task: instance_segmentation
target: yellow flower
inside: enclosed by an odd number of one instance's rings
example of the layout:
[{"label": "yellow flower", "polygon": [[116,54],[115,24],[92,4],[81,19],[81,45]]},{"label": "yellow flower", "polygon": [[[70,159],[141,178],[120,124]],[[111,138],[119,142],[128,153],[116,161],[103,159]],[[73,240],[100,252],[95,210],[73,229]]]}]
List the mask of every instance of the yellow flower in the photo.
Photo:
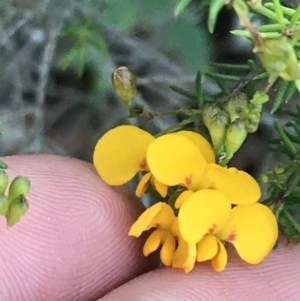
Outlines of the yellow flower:
[{"label": "yellow flower", "polygon": [[200,185],[200,183],[203,173],[208,162],[214,162],[214,154],[212,149],[208,142],[199,134],[185,131],[183,131],[173,134],[167,134],[158,138],[149,145],[146,158],[149,167],[154,177],[161,182],[169,186],[181,185],[190,190],[196,190]]},{"label": "yellow flower", "polygon": [[209,188],[223,193],[229,200],[231,204],[247,204],[254,203],[258,201],[261,195],[261,190],[259,185],[253,177],[247,173],[239,170],[233,167],[231,168],[225,168],[219,165],[215,164],[208,164],[203,174],[200,185],[199,189]]},{"label": "yellow flower", "polygon": [[136,193],[139,197],[145,192],[151,181],[155,187],[162,197],[166,197],[167,193],[168,187],[152,177],[152,175],[149,171],[146,159],[146,153],[149,146],[155,139],[151,134],[137,127],[129,125],[121,125],[109,131],[97,142],[93,156],[93,163],[98,173],[105,182],[110,185],[122,185],[129,181],[141,170],[146,172],[137,187]]},{"label": "yellow flower", "polygon": [[186,243],[180,236],[177,217],[176,218],[171,207],[165,203],[159,202],[146,210],[131,227],[128,235],[138,237],[144,232],[152,228],[156,228],[150,235],[146,241],[143,250],[144,257],[155,251],[161,246],[160,257],[164,265],[181,268],[188,272],[193,269],[196,259],[196,244],[191,245]]},{"label": "yellow flower", "polygon": [[222,241],[227,241],[233,244],[241,258],[245,261],[252,264],[258,264],[267,256],[274,246],[278,237],[278,227],[276,218],[269,208],[259,203],[254,203],[238,205],[231,209],[231,203],[227,197],[222,193],[216,190],[208,189],[202,189],[187,198],[180,208],[178,218],[180,233],[183,239],[189,244],[197,244],[197,261],[201,261],[212,260],[212,266],[217,271],[222,271],[226,267],[227,261],[227,253]]}]

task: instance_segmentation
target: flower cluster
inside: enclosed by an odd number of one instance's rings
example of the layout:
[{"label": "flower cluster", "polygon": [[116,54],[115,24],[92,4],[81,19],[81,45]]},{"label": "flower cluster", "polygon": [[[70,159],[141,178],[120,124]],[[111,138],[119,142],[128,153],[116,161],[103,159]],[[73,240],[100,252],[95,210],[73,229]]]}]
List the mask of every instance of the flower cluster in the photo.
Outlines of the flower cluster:
[{"label": "flower cluster", "polygon": [[93,160],[96,169],[103,180],[110,185],[121,185],[129,181],[140,172],[142,176],[135,193],[140,197],[151,186],[161,195],[162,201],[157,203],[146,210],[131,227],[129,235],[138,237],[145,231],[150,230],[151,234],[144,245],[143,252],[145,256],[160,248],[160,256],[163,263],[167,266],[181,268],[188,272],[192,270],[196,262],[211,261],[212,267],[217,271],[222,271],[226,267],[227,261],[226,242],[233,244],[237,252],[243,260],[251,264],[258,264],[267,256],[274,246],[278,237],[278,226],[275,216],[268,207],[258,203],[261,193],[258,183],[248,174],[235,168],[227,168],[216,164],[214,152],[209,142],[199,134],[191,131],[182,131],[166,134],[157,138],[137,127],[130,125],[122,125],[107,132],[98,142],[95,148]]}]

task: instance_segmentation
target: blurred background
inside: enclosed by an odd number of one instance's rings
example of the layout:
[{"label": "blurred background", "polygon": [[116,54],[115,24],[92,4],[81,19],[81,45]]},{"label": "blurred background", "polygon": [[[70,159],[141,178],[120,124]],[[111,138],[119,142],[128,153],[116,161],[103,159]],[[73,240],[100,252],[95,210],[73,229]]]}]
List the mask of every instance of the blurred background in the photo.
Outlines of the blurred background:
[{"label": "blurred background", "polygon": [[[111,74],[116,67],[127,66],[135,72],[138,78],[138,94],[136,102],[137,106],[153,111],[181,108],[189,105],[189,100],[168,88],[172,84],[193,91],[196,72],[207,70],[209,61],[228,62],[246,62],[252,55],[251,45],[246,39],[233,37],[229,31],[240,26],[230,9],[224,8],[220,15],[213,35],[207,34],[207,9],[200,0],[192,2],[186,10],[178,17],[174,18],[174,9],[178,0],[8,0],[0,2],[0,117],[3,133],[1,137],[0,151],[1,155],[8,155],[30,153],[51,153],[75,157],[91,162],[94,144],[107,130],[127,120],[127,110],[123,103],[115,96],[110,82]],[[234,163],[250,172],[260,171],[262,164],[270,161],[266,156],[265,136],[271,133],[270,126],[272,119],[267,113],[257,134],[251,135],[237,156]],[[134,123],[154,133],[177,121],[177,116],[167,116],[153,121],[143,118],[134,119]],[[207,94],[217,93],[218,87],[211,81],[205,78],[204,89]]]}]

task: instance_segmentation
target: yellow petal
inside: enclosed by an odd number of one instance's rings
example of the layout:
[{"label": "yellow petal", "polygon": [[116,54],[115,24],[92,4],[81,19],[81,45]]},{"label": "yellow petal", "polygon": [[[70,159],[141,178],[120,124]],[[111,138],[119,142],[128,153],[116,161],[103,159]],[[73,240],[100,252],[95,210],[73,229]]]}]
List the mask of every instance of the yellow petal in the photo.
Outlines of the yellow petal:
[{"label": "yellow petal", "polygon": [[135,193],[137,197],[140,197],[145,193],[148,188],[150,183],[149,181],[152,175],[150,172],[149,172],[142,176],[142,177],[138,185],[137,185]]},{"label": "yellow petal", "polygon": [[220,272],[224,270],[227,264],[228,257],[227,252],[223,244],[218,239],[218,251],[216,255],[212,260],[211,263],[214,270]]},{"label": "yellow petal", "polygon": [[203,136],[198,133],[191,131],[180,131],[175,134],[179,134],[184,136],[188,138],[194,142],[197,146],[203,155],[206,160],[207,163],[215,163],[215,154],[213,149],[211,145]]},{"label": "yellow petal", "polygon": [[218,231],[224,227],[230,215],[231,205],[228,199],[221,193],[217,191],[208,189],[204,189],[194,193],[184,202],[179,211],[178,218],[180,232],[184,240],[190,244],[196,244],[202,239],[205,234],[212,234]]},{"label": "yellow petal", "polygon": [[151,143],[147,151],[147,160],[150,170],[155,178],[159,181],[169,186],[179,185],[183,185],[191,189],[196,188],[200,185],[201,178],[203,174],[206,162],[203,156],[196,145],[189,139],[180,135],[168,134],[158,138]]},{"label": "yellow petal", "polygon": [[218,242],[217,238],[213,235],[205,235],[200,241],[197,245],[197,261],[200,262],[210,260],[215,257],[218,251]]},{"label": "yellow petal", "polygon": [[167,266],[171,266],[173,257],[175,251],[176,243],[174,236],[169,233],[165,233],[165,239],[163,243],[162,242],[162,247],[160,253],[160,257],[163,264]]},{"label": "yellow petal", "polygon": [[167,196],[168,190],[168,186],[164,184],[159,181],[154,177],[152,177],[154,186],[156,190],[160,195],[161,197],[165,198]]},{"label": "yellow petal", "polygon": [[196,245],[194,244],[188,244],[181,238],[180,237],[178,246],[174,254],[172,263],[172,267],[184,269],[186,273],[191,271],[193,268],[195,264],[196,260]]},{"label": "yellow petal", "polygon": [[175,217],[173,211],[171,207],[165,203],[160,202],[145,210],[137,220],[130,228],[129,235],[132,236],[139,237],[144,231],[148,230],[153,227],[156,227],[162,229],[167,229],[171,228],[173,222]]},{"label": "yellow petal", "polygon": [[233,208],[231,212],[230,217],[227,224],[217,235],[220,239],[229,241],[234,245],[238,253],[243,260],[251,264],[258,264],[266,257],[273,248],[278,237],[278,226],[276,218],[271,210],[266,206],[259,203],[244,205],[239,205]]},{"label": "yellow petal", "polygon": [[201,186],[203,188],[208,188],[217,190],[221,192],[230,200],[231,204],[248,204],[253,203],[258,201],[261,195],[261,191],[259,186],[255,179],[247,173],[239,170],[235,168],[230,168],[226,169],[216,164],[208,164],[206,168],[202,179]]},{"label": "yellow petal", "polygon": [[180,208],[186,199],[194,193],[194,192],[190,190],[186,190],[182,192],[178,197],[175,202],[175,208],[178,209]]},{"label": "yellow petal", "polygon": [[147,256],[158,249],[161,243],[162,238],[165,232],[164,230],[160,230],[156,229],[157,230],[153,231],[147,239],[145,243],[143,248],[143,252],[144,256]]},{"label": "yellow petal", "polygon": [[185,270],[185,272],[188,272],[192,270],[194,266],[196,259],[196,245],[194,244],[187,244],[181,236],[179,229],[178,217],[175,217],[172,226],[171,231],[174,237],[176,237],[178,244],[177,248],[174,254],[172,263],[172,267],[176,268],[180,268]]},{"label": "yellow petal", "polygon": [[121,125],[109,131],[103,136],[99,140],[96,145],[93,156],[93,162],[96,169],[102,179],[109,185],[121,185],[131,180],[140,169],[145,169],[146,165],[145,160],[147,149],[150,144],[155,138],[147,132],[131,125]]}]

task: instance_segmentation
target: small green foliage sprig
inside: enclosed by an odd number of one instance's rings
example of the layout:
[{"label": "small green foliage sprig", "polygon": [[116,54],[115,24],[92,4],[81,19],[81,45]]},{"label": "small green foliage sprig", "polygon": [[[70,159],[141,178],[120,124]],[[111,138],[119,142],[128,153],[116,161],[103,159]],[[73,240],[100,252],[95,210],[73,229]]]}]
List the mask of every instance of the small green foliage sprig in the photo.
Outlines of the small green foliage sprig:
[{"label": "small green foliage sprig", "polygon": [[282,162],[277,162],[273,169],[261,175],[261,180],[268,185],[268,198],[263,202],[272,208],[277,217],[280,228],[290,242],[295,243],[300,243],[300,158],[300,128],[299,124],[300,120],[300,107],[297,107],[296,112],[290,112],[286,113],[292,118],[284,127],[276,120],[275,125],[279,138],[273,140],[270,144],[270,150],[280,153],[284,155]]},{"label": "small green foliage sprig", "polygon": [[[14,226],[27,212],[29,208],[29,203],[26,197],[29,193],[30,189],[30,181],[27,177],[23,176],[16,176],[9,185],[9,177],[5,170],[9,167],[2,160],[0,163],[0,214],[6,217],[7,226],[10,227]],[[7,187],[8,189],[8,193],[6,193]]]}]

